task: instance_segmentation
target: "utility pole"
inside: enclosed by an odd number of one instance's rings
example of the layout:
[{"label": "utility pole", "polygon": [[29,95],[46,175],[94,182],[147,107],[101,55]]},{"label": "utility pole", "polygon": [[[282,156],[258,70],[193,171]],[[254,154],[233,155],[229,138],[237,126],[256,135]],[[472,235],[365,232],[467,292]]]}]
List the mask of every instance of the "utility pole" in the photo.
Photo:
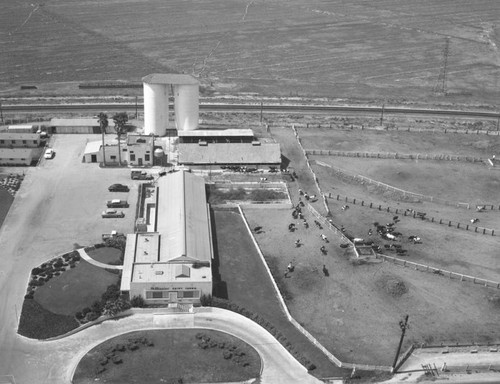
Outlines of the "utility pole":
[{"label": "utility pole", "polygon": [[[496,130],[499,131],[500,121],[500,115],[497,120]],[[1,113],[1,109],[0,107],[0,111]]]},{"label": "utility pole", "polygon": [[[1,102],[0,103],[0,119],[3,125],[4,122],[3,115],[3,114]],[[498,131],[498,128],[497,129]]]},{"label": "utility pole", "polygon": [[135,119],[139,118],[138,117],[138,96],[136,96],[135,99]]},{"label": "utility pole", "polygon": [[397,350],[396,354],[392,367],[393,371],[395,369],[398,359],[399,355],[403,342],[406,330],[407,329],[409,328],[408,321],[409,315],[406,315],[404,321],[402,319],[399,323],[400,328],[402,332],[399,344]]},{"label": "utility pole", "polygon": [[382,108],[380,121],[380,125],[383,126],[384,111],[385,109],[385,103],[384,101]]},{"label": "utility pole", "polygon": [[260,108],[260,122],[262,125],[263,117],[263,102],[261,99]]}]

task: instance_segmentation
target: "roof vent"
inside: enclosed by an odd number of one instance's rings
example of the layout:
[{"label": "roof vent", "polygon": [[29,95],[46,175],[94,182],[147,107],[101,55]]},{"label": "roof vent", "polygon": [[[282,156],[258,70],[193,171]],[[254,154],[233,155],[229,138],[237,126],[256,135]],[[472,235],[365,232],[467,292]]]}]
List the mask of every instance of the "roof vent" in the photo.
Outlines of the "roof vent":
[{"label": "roof vent", "polygon": [[252,141],[252,145],[255,146],[260,146],[261,144],[261,142],[259,141]]},{"label": "roof vent", "polygon": [[155,271],[155,275],[163,275],[164,273],[164,271],[158,270],[159,271]]},{"label": "roof vent", "polygon": [[199,142],[199,146],[206,146],[208,145],[207,141],[204,141],[200,140]]}]

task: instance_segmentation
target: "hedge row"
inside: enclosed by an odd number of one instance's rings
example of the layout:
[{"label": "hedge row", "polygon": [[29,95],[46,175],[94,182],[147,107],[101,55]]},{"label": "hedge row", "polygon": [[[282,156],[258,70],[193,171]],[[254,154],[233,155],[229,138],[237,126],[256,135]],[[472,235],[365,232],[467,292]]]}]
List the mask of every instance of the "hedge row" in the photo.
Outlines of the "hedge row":
[{"label": "hedge row", "polygon": [[229,310],[240,314],[252,320],[264,328],[276,338],[300,363],[310,371],[314,370],[316,367],[313,363],[296,350],[292,343],[288,341],[286,337],[271,323],[260,315],[252,312],[243,307],[240,306],[227,300],[214,297],[210,298],[205,298],[206,302],[201,304]]}]

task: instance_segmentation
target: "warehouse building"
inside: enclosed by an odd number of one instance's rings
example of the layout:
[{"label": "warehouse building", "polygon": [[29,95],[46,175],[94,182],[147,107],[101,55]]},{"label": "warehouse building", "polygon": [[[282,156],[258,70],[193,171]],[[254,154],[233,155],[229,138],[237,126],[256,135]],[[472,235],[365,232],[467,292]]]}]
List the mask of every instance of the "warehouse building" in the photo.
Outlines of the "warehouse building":
[{"label": "warehouse building", "polygon": [[[101,133],[100,126],[97,118],[52,118],[50,123],[49,133],[72,134],[96,134]],[[109,125],[106,132],[112,132],[114,128],[110,128],[114,121],[110,120],[109,122],[110,126]]]},{"label": "warehouse building", "polygon": [[5,148],[36,148],[42,146],[42,141],[40,133],[31,133],[9,132],[0,132],[0,147]]},{"label": "warehouse building", "polygon": [[199,304],[202,295],[212,295],[212,273],[211,268],[213,257],[212,237],[210,225],[210,212],[206,199],[204,179],[191,173],[182,171],[168,174],[157,181],[145,195],[139,210],[144,217],[138,232],[127,236],[121,287],[121,291],[129,294],[130,298],[141,296],[148,305],[167,304],[174,306]]}]

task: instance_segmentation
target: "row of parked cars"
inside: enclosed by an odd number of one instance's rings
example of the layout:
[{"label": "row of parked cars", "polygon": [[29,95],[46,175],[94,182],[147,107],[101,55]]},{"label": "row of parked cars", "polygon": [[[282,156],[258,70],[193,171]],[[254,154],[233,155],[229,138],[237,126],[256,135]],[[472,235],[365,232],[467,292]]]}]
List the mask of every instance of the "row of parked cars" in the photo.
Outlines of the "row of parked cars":
[{"label": "row of parked cars", "polygon": [[[125,217],[124,211],[119,211],[115,208],[129,208],[128,200],[118,199],[107,200],[106,204],[108,209],[107,209],[101,213],[102,218],[121,218]],[[128,192],[130,188],[126,185],[120,184],[114,184],[108,187],[109,192]]]}]

